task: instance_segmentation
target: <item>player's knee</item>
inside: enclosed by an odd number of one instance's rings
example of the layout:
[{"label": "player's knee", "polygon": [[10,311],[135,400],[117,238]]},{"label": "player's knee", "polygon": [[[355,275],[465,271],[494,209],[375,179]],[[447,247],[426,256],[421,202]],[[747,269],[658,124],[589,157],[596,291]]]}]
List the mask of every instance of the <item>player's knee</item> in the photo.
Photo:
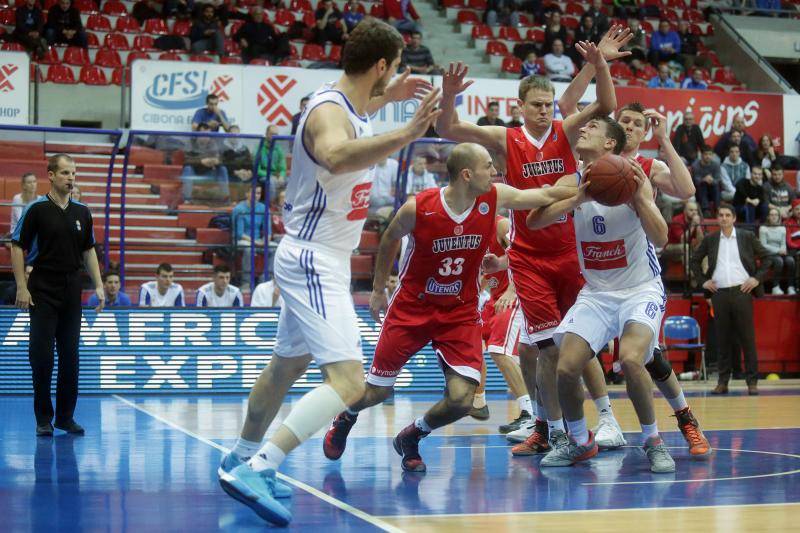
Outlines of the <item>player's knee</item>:
[{"label": "player's knee", "polygon": [[473,403],[474,394],[476,386],[458,386],[454,387],[448,387],[446,397],[449,409],[456,411],[463,411],[465,415],[471,408]]},{"label": "player's knee", "polygon": [[364,396],[366,389],[366,384],[361,374],[353,375],[343,373],[331,377],[329,383],[334,390],[338,393],[344,403],[349,406],[352,405]]},{"label": "player's knee", "polygon": [[571,381],[576,381],[580,379],[582,367],[577,363],[572,361],[568,358],[561,358],[558,363],[556,373],[558,380],[562,381],[566,380]]},{"label": "player's knee", "polygon": [[627,374],[633,371],[635,371],[644,367],[643,361],[644,359],[643,355],[640,350],[634,349],[630,347],[622,346],[621,345],[619,353],[619,360],[623,370]]},{"label": "player's knee", "polygon": [[655,349],[653,353],[653,360],[644,366],[652,378],[656,382],[665,382],[670,376],[672,372],[672,368],[669,362],[659,349]]},{"label": "player's knee", "polygon": [[521,360],[525,360],[532,359],[535,363],[535,360],[538,354],[538,349],[534,346],[520,343],[518,346],[518,353]]}]

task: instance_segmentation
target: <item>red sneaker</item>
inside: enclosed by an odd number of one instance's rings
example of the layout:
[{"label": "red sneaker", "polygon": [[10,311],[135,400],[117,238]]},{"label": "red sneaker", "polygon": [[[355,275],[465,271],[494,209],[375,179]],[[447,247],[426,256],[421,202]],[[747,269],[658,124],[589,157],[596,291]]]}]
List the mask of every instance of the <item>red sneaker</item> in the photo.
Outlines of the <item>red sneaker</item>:
[{"label": "red sneaker", "polygon": [[330,428],[326,433],[323,442],[323,450],[326,457],[331,460],[338,460],[342,455],[345,450],[347,437],[351,429],[357,421],[357,415],[351,415],[344,411],[337,416],[333,421]]},{"label": "red sneaker", "polygon": [[549,432],[547,422],[542,420],[536,419],[535,426],[533,433],[523,442],[517,445],[512,448],[512,455],[517,456],[526,456],[550,452],[550,445],[548,441]]},{"label": "red sneaker", "polygon": [[413,422],[401,431],[393,440],[393,446],[396,452],[403,457],[401,463],[403,470],[411,472],[426,472],[426,466],[419,453],[419,441],[430,433],[420,431]]},{"label": "red sneaker", "polygon": [[707,439],[699,428],[699,424],[688,406],[680,411],[676,411],[674,416],[677,418],[678,426],[689,446],[690,455],[695,458],[704,457],[710,455],[713,451]]}]

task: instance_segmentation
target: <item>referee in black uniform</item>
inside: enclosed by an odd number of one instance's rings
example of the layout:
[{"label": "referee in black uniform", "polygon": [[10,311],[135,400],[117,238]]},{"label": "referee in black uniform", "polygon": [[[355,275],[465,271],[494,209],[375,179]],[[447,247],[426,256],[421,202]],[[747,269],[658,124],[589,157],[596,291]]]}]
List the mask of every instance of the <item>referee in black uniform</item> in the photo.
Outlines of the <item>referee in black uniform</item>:
[{"label": "referee in black uniform", "polygon": [[[47,195],[39,198],[26,209],[12,236],[12,265],[17,287],[16,306],[21,309],[30,309],[29,359],[32,369],[37,436],[52,436],[54,411],[51,399],[51,383],[54,364],[54,343],[57,347],[59,359],[56,398],[55,427],[74,434],[83,434],[84,430],[73,418],[78,392],[79,360],[78,356],[81,321],[81,267],[85,265],[94,283],[99,301],[97,312],[103,310],[105,298],[94,243],[92,218],[88,207],[70,199],[75,182],[76,168],[73,159],[65,154],[57,154],[48,159],[48,171],[51,187]],[[34,267],[26,284],[24,272],[26,260],[23,251],[28,251],[27,262]]]}]

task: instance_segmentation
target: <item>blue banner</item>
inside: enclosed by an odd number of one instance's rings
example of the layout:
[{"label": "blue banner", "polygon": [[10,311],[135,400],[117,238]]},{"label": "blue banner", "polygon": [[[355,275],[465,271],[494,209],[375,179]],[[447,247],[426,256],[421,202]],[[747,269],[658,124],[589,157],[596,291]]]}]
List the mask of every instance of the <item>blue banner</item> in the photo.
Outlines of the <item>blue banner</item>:
[{"label": "blue banner", "polygon": [[[170,393],[181,392],[194,393],[247,392],[270,359],[275,342],[279,308],[143,308],[121,309],[116,308],[97,314],[92,310],[84,309],[80,345],[80,393]],[[31,393],[31,372],[28,360],[29,314],[13,308],[0,308],[0,394]],[[397,387],[412,391],[442,391],[444,381],[435,355],[429,344],[411,359],[397,380]],[[357,311],[363,346],[365,372],[372,360],[380,328],[370,317],[367,308],[361,307]],[[293,391],[305,391],[322,381],[319,369],[313,364],[294,386]],[[488,390],[505,390],[506,386],[497,368],[489,362]],[[55,392],[56,365],[53,384]]]}]

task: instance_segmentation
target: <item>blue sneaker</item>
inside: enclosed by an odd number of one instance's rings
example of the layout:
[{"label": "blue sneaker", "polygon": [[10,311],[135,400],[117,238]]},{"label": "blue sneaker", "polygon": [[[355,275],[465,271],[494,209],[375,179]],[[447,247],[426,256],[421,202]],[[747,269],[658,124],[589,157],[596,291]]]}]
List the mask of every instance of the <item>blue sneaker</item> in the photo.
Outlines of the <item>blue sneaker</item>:
[{"label": "blue sneaker", "polygon": [[[225,454],[218,468],[218,477],[222,477],[226,473],[230,473],[233,469],[242,464],[244,464],[239,457],[232,453]],[[276,477],[274,488],[274,497],[280,499],[290,498],[293,494],[293,489],[288,485],[280,481]]]},{"label": "blue sneaker", "polygon": [[240,464],[231,471],[223,473],[219,479],[220,484],[227,494],[249,507],[264,520],[279,526],[287,526],[290,522],[292,517],[290,512],[274,498],[274,486],[276,482],[276,474],[275,470],[270,469],[255,473],[247,464]]}]

